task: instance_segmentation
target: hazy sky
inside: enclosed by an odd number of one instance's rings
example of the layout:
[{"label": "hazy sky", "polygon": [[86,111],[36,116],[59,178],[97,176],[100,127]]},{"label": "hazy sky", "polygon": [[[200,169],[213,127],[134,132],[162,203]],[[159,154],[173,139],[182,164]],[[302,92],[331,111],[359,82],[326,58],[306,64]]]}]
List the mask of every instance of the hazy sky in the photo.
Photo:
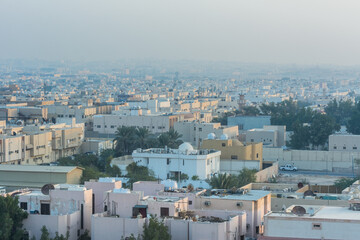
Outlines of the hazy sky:
[{"label": "hazy sky", "polygon": [[0,59],[15,58],[62,60],[114,60],[124,58],[189,59],[204,60],[225,60],[247,62],[316,64],[342,64],[351,65],[360,64],[360,0],[354,0],[234,0],[65,0],[0,0]]}]

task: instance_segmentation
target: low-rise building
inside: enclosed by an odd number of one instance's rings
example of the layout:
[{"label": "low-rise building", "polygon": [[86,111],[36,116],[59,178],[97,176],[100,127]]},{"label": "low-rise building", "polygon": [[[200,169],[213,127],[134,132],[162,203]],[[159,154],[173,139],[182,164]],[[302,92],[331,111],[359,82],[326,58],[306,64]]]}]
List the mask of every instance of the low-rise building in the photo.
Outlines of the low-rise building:
[{"label": "low-rise building", "polygon": [[204,140],[207,139],[209,134],[213,133],[216,138],[235,139],[238,135],[238,127],[236,126],[229,127],[223,126],[219,123],[210,123],[194,121],[191,122],[183,121],[181,122],[175,122],[174,128],[178,133],[182,135],[180,139],[185,142],[188,142],[197,148],[199,148]]},{"label": "low-rise building", "polygon": [[281,212],[269,212],[264,217],[264,231],[263,236],[259,239],[264,240],[287,239],[292,239],[296,240],[305,239],[333,239],[352,240],[358,238],[358,230],[360,226],[360,213],[359,215],[360,205],[359,201],[350,202],[350,207],[333,207],[311,206],[307,205],[299,206],[292,206]]},{"label": "low-rise building", "polygon": [[262,143],[250,143],[242,144],[239,140],[235,139],[230,139],[224,140],[218,139],[214,139],[214,135],[209,134],[208,139],[204,140],[201,147],[203,149],[213,149],[221,151],[220,162],[220,171],[228,173],[237,173],[244,168],[261,170],[263,168],[262,163],[263,158],[262,149]]},{"label": "low-rise building", "polygon": [[37,191],[31,190],[18,193],[20,207],[29,213],[28,218],[23,221],[24,227],[29,233],[30,239],[34,236],[38,239],[40,239],[42,226],[46,226],[51,237],[55,237],[56,232],[65,236],[68,231],[70,240],[75,240],[86,231],[91,231],[91,227],[92,201],[92,191],[78,185],[71,185],[62,184],[58,185],[47,185],[43,187],[41,191]]},{"label": "low-rise building", "polygon": [[228,127],[229,126],[238,126],[239,131],[245,131],[256,128],[263,128],[263,126],[272,124],[271,123],[270,121],[271,117],[272,116],[231,116],[227,118]]},{"label": "low-rise building", "polygon": [[329,136],[329,151],[353,151],[360,152],[360,135],[340,134],[334,134]]},{"label": "low-rise building", "polygon": [[155,176],[161,179],[170,179],[168,178],[180,179],[182,174],[187,174],[188,177],[197,176],[201,179],[208,179],[213,175],[220,172],[220,159],[221,151],[203,149],[201,150],[194,150],[190,143],[184,143],[179,146],[179,149],[160,148],[142,149],[135,150],[132,155],[134,162],[142,166],[146,166],[154,172]]},{"label": "low-rise building", "polygon": [[281,147],[286,145],[286,126],[265,126],[261,129],[257,128],[246,131],[246,142],[262,142],[265,148],[266,147]]}]

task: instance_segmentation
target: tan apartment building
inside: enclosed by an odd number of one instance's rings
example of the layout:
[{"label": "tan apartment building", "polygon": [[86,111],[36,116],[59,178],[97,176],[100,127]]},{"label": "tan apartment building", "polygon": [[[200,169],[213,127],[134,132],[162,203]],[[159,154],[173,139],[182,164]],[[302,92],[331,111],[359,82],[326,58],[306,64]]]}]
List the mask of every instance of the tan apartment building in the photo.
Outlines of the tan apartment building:
[{"label": "tan apartment building", "polygon": [[178,121],[179,116],[175,115],[141,115],[135,116],[113,115],[95,115],[94,118],[94,131],[103,134],[115,134],[118,127],[125,126],[139,127],[140,128],[144,127],[148,129],[152,133],[163,133],[169,131],[170,128],[174,127],[174,123]]},{"label": "tan apartment building", "polygon": [[[244,168],[254,169],[258,170],[262,170],[263,154],[263,148],[262,143],[247,143],[245,144],[236,139],[228,139],[224,140],[218,139],[206,139],[202,142],[201,149],[213,149],[221,151],[220,162],[220,171],[228,173],[237,173]],[[210,133],[210,138],[213,137]]]},{"label": "tan apartment building", "polygon": [[218,138],[222,137],[229,139],[235,139],[238,135],[238,127],[236,126],[229,127],[223,126],[219,123],[208,123],[195,121],[189,122],[184,121],[182,122],[177,122],[174,124],[174,128],[178,133],[182,134],[181,140],[185,142],[189,142],[193,146],[199,148],[204,140],[207,139],[209,134],[212,133]]}]

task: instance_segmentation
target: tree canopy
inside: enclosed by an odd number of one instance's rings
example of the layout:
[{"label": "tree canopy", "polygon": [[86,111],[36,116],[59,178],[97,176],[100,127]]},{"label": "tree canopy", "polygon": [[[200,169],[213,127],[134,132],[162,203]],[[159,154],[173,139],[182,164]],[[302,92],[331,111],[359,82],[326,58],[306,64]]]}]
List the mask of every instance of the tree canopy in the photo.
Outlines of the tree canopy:
[{"label": "tree canopy", "polygon": [[235,187],[235,188],[239,188],[244,186],[252,182],[256,182],[256,169],[251,169],[243,168],[237,175],[235,174],[226,174],[228,173],[220,174],[211,177],[210,181],[209,179],[209,184],[210,184],[212,188],[221,189],[229,189]]},{"label": "tree canopy", "polygon": [[168,227],[164,224],[163,220],[159,220],[159,219],[153,216],[150,217],[148,226],[145,222],[143,229],[142,239],[145,240],[171,240],[171,236],[168,230]]},{"label": "tree canopy", "polygon": [[24,239],[25,232],[22,228],[22,221],[28,217],[28,213],[20,208],[18,204],[19,204],[17,197],[5,196],[7,197],[0,196],[0,239],[9,239],[20,240]]},{"label": "tree canopy", "polygon": [[140,128],[123,126],[118,128],[116,132],[116,136],[114,140],[115,148],[115,156],[131,155],[134,150],[138,148],[147,149],[145,148],[163,147],[167,146],[176,149],[183,142],[179,139],[183,136],[173,129],[172,128],[167,132],[161,134],[157,137],[153,134],[146,128]]}]

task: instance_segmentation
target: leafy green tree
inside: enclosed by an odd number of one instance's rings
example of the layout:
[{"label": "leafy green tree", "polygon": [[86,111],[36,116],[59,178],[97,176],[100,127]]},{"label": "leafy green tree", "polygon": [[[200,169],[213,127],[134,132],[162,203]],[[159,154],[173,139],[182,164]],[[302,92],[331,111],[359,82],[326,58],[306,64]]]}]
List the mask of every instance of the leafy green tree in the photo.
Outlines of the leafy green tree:
[{"label": "leafy green tree", "polygon": [[350,100],[345,100],[347,101],[340,100],[338,103],[336,99],[332,100],[334,101],[329,102],[325,108],[325,110],[326,114],[334,119],[338,124],[345,125],[347,124],[353,113],[356,108],[352,101]]},{"label": "leafy green tree", "polygon": [[144,166],[140,166],[135,163],[130,163],[126,168],[127,172],[127,176],[129,179],[128,183],[130,188],[134,182],[141,181],[155,181],[156,179],[153,172],[146,167]]},{"label": "leafy green tree", "polygon": [[41,235],[40,240],[51,240],[49,231],[48,230],[45,225],[41,228]]},{"label": "leafy green tree", "polygon": [[[356,110],[353,113],[346,126],[348,132],[353,134],[360,135],[360,111]],[[358,105],[360,105],[359,102]]]},{"label": "leafy green tree", "polygon": [[257,107],[253,106],[244,106],[246,107],[242,108],[241,113],[241,115],[248,116],[256,116],[260,114],[260,110]]},{"label": "leafy green tree", "polygon": [[238,188],[246,185],[253,182],[256,182],[256,174],[257,170],[255,169],[253,169],[243,168],[235,178],[236,185]]},{"label": "leafy green tree", "polygon": [[18,198],[16,197],[14,198],[10,196],[5,196],[7,197],[0,196],[0,239],[10,239],[19,240],[24,238],[25,231],[22,228],[22,221],[27,218],[28,214],[27,212],[21,209],[18,205]]},{"label": "leafy green tree", "polygon": [[324,114],[316,113],[318,114],[315,114],[309,130],[310,136],[310,142],[314,147],[324,146],[327,141],[328,141],[329,135],[333,134],[336,131],[340,130],[340,125],[336,123],[334,119]]},{"label": "leafy green tree", "polygon": [[221,189],[229,189],[236,186],[235,178],[231,175],[226,173],[222,174],[221,173],[211,177],[209,183],[212,187],[212,188]]},{"label": "leafy green tree", "polygon": [[88,166],[90,167],[85,167],[83,171],[83,174],[80,181],[82,182],[80,183],[84,183],[85,181],[89,181],[91,179],[97,179],[103,177],[108,177],[110,176],[104,173],[99,171],[96,167],[92,166]]},{"label": "leafy green tree", "polygon": [[150,220],[149,218],[149,222],[148,226],[145,222],[143,229],[142,239],[145,240],[171,240],[171,236],[170,234],[167,226],[165,226],[164,222],[159,220],[155,217],[151,216]]},{"label": "leafy green tree", "polygon": [[82,234],[80,236],[78,239],[79,240],[91,240],[91,238],[89,234],[89,231],[88,230],[84,230],[86,231]]},{"label": "leafy green tree", "polygon": [[293,126],[294,129],[293,134],[291,137],[290,146],[295,149],[304,149],[309,145],[310,141],[310,128],[309,126],[305,126],[301,123],[300,122],[296,122]]}]

